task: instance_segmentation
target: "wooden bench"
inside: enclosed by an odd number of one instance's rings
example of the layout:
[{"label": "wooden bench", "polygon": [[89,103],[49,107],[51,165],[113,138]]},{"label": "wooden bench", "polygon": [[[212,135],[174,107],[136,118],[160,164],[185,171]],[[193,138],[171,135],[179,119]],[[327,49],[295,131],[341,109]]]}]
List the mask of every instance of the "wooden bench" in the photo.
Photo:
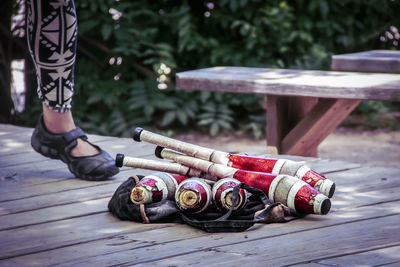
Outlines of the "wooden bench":
[{"label": "wooden bench", "polygon": [[252,94],[260,94],[265,96],[265,105],[267,109],[267,153],[273,154],[277,153],[306,156],[317,156],[317,147],[357,106],[363,99],[400,101],[400,75],[396,74],[319,71],[234,67],[215,67],[183,72],[177,74],[177,88],[181,90],[197,90]]},{"label": "wooden bench", "polygon": [[332,56],[332,60],[331,69],[334,70],[346,71],[369,72],[396,73],[400,73],[400,51],[386,50],[373,50],[371,51],[367,51],[355,53],[345,54],[336,55]]}]

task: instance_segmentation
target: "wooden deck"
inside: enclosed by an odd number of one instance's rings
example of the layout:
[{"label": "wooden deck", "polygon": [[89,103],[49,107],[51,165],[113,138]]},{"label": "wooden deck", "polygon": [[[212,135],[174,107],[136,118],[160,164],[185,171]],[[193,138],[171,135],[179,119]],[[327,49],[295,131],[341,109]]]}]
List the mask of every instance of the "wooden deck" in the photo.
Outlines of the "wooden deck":
[{"label": "wooden deck", "polygon": [[[248,266],[285,266],[289,265],[323,267],[330,266],[400,266],[400,169],[362,167],[352,163],[309,158],[289,157],[296,160],[303,160],[311,167],[336,182],[337,188],[331,211],[327,216],[309,216],[284,224],[257,225],[242,233],[229,233],[209,234],[186,225],[176,224],[144,224],[118,220],[107,211],[107,203],[119,184],[133,174],[147,174],[151,172],[142,170],[124,169],[112,180],[100,182],[89,182],[74,178],[63,163],[42,157],[31,149],[29,142],[32,129],[0,124],[0,266],[128,266],[132,265],[149,266],[225,265],[238,266],[249,263]],[[90,136],[91,140],[103,147],[113,156],[119,152],[136,157],[153,158],[154,146],[143,143],[136,143],[129,139],[98,136]]]}]

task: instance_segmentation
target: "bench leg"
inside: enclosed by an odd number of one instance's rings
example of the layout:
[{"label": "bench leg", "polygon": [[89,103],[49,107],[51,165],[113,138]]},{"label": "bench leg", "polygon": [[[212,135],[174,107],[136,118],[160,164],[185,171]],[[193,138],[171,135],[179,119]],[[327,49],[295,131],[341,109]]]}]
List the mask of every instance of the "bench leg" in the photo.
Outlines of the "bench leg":
[{"label": "bench leg", "polygon": [[[287,97],[270,95],[265,97],[265,102],[267,109],[267,153],[272,154],[277,154],[281,153],[282,140],[306,115],[318,101],[318,98],[310,97]],[[307,149],[307,156],[317,156],[317,147]]]},{"label": "bench leg", "polygon": [[317,148],[320,143],[331,133],[335,130],[346,117],[357,107],[361,100],[347,99],[319,99],[319,101],[301,121],[284,137],[281,143],[281,154],[301,155],[310,148]]},{"label": "bench leg", "polygon": [[284,135],[283,134],[284,122],[286,115],[286,110],[285,105],[286,107],[285,99],[281,97],[277,96],[265,96],[265,100],[267,112],[266,114],[267,126],[266,130],[267,140],[267,154],[279,154],[281,147],[281,141]]},{"label": "bench leg", "polygon": [[360,100],[344,99],[319,99],[311,97],[285,97],[268,95],[265,100],[267,108],[267,154],[284,154],[317,157],[317,153],[318,145],[343,121],[360,102]]}]

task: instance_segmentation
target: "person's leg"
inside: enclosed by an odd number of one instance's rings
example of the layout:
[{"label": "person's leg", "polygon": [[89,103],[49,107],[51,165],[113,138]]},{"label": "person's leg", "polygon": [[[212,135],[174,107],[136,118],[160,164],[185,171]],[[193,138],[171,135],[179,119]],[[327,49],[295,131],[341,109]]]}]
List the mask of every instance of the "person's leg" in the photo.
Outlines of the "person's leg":
[{"label": "person's leg", "polygon": [[73,0],[27,0],[27,35],[29,48],[36,70],[38,81],[38,94],[43,103],[43,114],[32,136],[31,142],[34,149],[43,155],[56,159],[62,159],[76,176],[86,179],[95,180],[103,179],[114,174],[119,170],[113,165],[113,159],[98,147],[89,143],[85,134],[75,125],[71,110],[74,84],[74,73],[77,39],[77,25],[75,8]]}]

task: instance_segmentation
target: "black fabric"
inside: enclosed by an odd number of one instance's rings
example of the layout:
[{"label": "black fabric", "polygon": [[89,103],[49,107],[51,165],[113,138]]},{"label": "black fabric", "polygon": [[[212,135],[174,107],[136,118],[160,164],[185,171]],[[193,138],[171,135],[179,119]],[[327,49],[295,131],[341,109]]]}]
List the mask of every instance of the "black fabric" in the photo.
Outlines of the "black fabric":
[{"label": "black fabric", "polygon": [[81,128],[77,127],[75,129],[63,135],[64,140],[68,143],[69,143],[76,139],[81,137],[87,140],[87,136],[86,135]]},{"label": "black fabric", "polygon": [[[139,222],[145,222],[140,212],[140,206],[133,203],[130,199],[130,193],[133,188],[136,184],[135,179],[129,178],[119,186],[112,197],[108,204],[108,208],[111,213],[115,216],[122,220],[129,220]],[[145,212],[147,216],[151,223],[172,222],[180,222],[179,216],[178,214],[179,210],[174,201],[167,200],[162,202],[146,204],[145,207]],[[138,176],[139,179],[143,178],[143,176]]]},{"label": "black fabric", "polygon": [[[238,232],[246,230],[258,222],[268,223],[271,222],[286,222],[287,220],[283,218],[283,215],[276,217],[272,211],[275,208],[280,208],[283,213],[284,209],[280,203],[271,204],[268,198],[263,191],[252,187],[246,184],[242,183],[234,188],[232,200],[235,204],[239,197],[239,191],[241,187],[249,193],[246,205],[241,209],[237,211],[233,211],[234,204],[229,212],[224,213],[219,211],[213,204],[203,212],[199,214],[188,214],[180,211],[174,201],[169,200],[161,202],[148,204],[144,205],[145,213],[150,223],[165,222],[179,222],[184,223],[208,232]],[[140,212],[140,206],[132,203],[130,199],[130,194],[136,183],[135,179],[129,178],[118,187],[108,204],[109,211],[115,216],[122,220],[129,220],[139,222],[145,221]],[[144,176],[138,176],[140,179]]]}]

